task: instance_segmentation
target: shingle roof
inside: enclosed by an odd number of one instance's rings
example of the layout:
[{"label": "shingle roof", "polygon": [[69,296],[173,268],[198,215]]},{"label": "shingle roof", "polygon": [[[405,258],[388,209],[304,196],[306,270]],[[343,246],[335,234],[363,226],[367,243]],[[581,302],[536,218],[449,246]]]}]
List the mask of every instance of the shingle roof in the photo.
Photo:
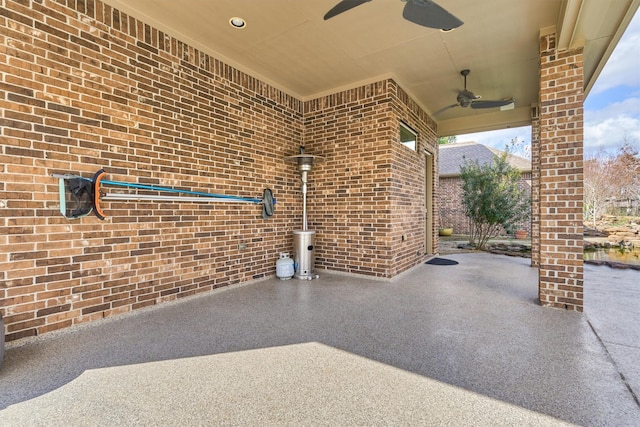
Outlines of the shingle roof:
[{"label": "shingle roof", "polygon": [[[460,167],[467,161],[478,161],[481,165],[491,163],[494,157],[501,155],[504,151],[491,148],[475,142],[468,142],[464,143],[458,143],[442,145],[439,146],[439,177],[450,177],[459,176],[460,172]],[[531,172],[531,164],[530,160],[510,154],[509,153],[507,160],[510,165],[522,172]]]}]

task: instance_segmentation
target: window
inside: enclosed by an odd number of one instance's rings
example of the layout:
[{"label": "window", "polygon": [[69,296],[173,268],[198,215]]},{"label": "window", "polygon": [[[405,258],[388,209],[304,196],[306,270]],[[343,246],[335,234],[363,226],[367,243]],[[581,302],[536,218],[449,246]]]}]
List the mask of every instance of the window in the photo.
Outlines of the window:
[{"label": "window", "polygon": [[407,125],[404,123],[400,122],[400,142],[405,146],[409,148],[415,152],[417,148],[417,133]]}]

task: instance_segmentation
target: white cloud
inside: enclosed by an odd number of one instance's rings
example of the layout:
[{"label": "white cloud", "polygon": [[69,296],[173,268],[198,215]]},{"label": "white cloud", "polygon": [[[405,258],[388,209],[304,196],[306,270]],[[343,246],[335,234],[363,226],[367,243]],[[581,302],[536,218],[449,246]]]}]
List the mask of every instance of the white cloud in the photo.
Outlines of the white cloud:
[{"label": "white cloud", "polygon": [[627,92],[625,99],[618,102],[611,102],[606,106],[597,110],[591,110],[585,109],[584,148],[585,154],[594,154],[600,150],[614,151],[625,142],[631,143],[638,148],[640,144],[640,71],[640,53],[638,49],[640,42],[640,13],[636,13],[597,80],[591,92],[593,94],[604,93],[609,90],[621,87],[625,87],[622,93]]},{"label": "white cloud", "polygon": [[591,122],[598,121],[614,116],[627,116],[636,118],[640,118],[640,96],[634,97],[630,97],[618,102],[613,102],[605,107],[598,110],[586,110],[585,115],[587,116],[586,120]]},{"label": "white cloud", "polygon": [[591,92],[595,94],[603,92],[609,89],[624,85],[637,88],[640,87],[640,55],[637,48],[640,44],[640,12],[636,13],[606,64],[593,87]]},{"label": "white cloud", "polygon": [[593,111],[585,110],[584,145],[585,153],[593,154],[601,149],[610,150],[615,149],[621,146],[625,141],[632,144],[636,147],[640,147],[640,98],[629,98],[621,102],[613,103],[602,109]]}]

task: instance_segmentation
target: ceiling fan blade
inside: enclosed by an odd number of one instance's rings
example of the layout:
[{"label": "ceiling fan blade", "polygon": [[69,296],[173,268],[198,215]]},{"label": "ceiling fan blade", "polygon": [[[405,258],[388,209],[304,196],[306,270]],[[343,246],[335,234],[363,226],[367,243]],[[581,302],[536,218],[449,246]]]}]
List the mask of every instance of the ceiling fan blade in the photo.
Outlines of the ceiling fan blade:
[{"label": "ceiling fan blade", "polygon": [[408,20],[422,26],[444,30],[448,30],[456,28],[462,25],[462,21],[437,4],[432,0],[407,0],[403,12],[403,17]]},{"label": "ceiling fan blade", "polygon": [[371,1],[372,0],[342,0],[337,4],[324,15],[324,20],[327,20],[335,16],[358,6],[364,3]]},{"label": "ceiling fan blade", "polygon": [[439,110],[432,114],[435,116],[436,116],[445,111],[451,108],[457,107],[461,105],[457,103],[445,107]]},{"label": "ceiling fan blade", "polygon": [[496,108],[505,106],[514,103],[514,99],[509,99],[505,100],[477,100],[472,102],[470,106],[473,109],[477,109]]}]

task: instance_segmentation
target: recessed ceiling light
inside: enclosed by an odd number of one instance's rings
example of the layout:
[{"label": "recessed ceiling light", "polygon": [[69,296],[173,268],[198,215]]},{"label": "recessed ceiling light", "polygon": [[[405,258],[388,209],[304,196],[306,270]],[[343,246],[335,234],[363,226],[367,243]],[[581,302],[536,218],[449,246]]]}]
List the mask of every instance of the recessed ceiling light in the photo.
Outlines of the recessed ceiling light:
[{"label": "recessed ceiling light", "polygon": [[229,22],[232,27],[240,29],[245,27],[246,25],[246,23],[244,19],[237,17],[232,17],[229,21]]},{"label": "recessed ceiling light", "polygon": [[450,32],[454,30],[454,28],[445,28],[440,30],[442,31],[440,32]]}]

